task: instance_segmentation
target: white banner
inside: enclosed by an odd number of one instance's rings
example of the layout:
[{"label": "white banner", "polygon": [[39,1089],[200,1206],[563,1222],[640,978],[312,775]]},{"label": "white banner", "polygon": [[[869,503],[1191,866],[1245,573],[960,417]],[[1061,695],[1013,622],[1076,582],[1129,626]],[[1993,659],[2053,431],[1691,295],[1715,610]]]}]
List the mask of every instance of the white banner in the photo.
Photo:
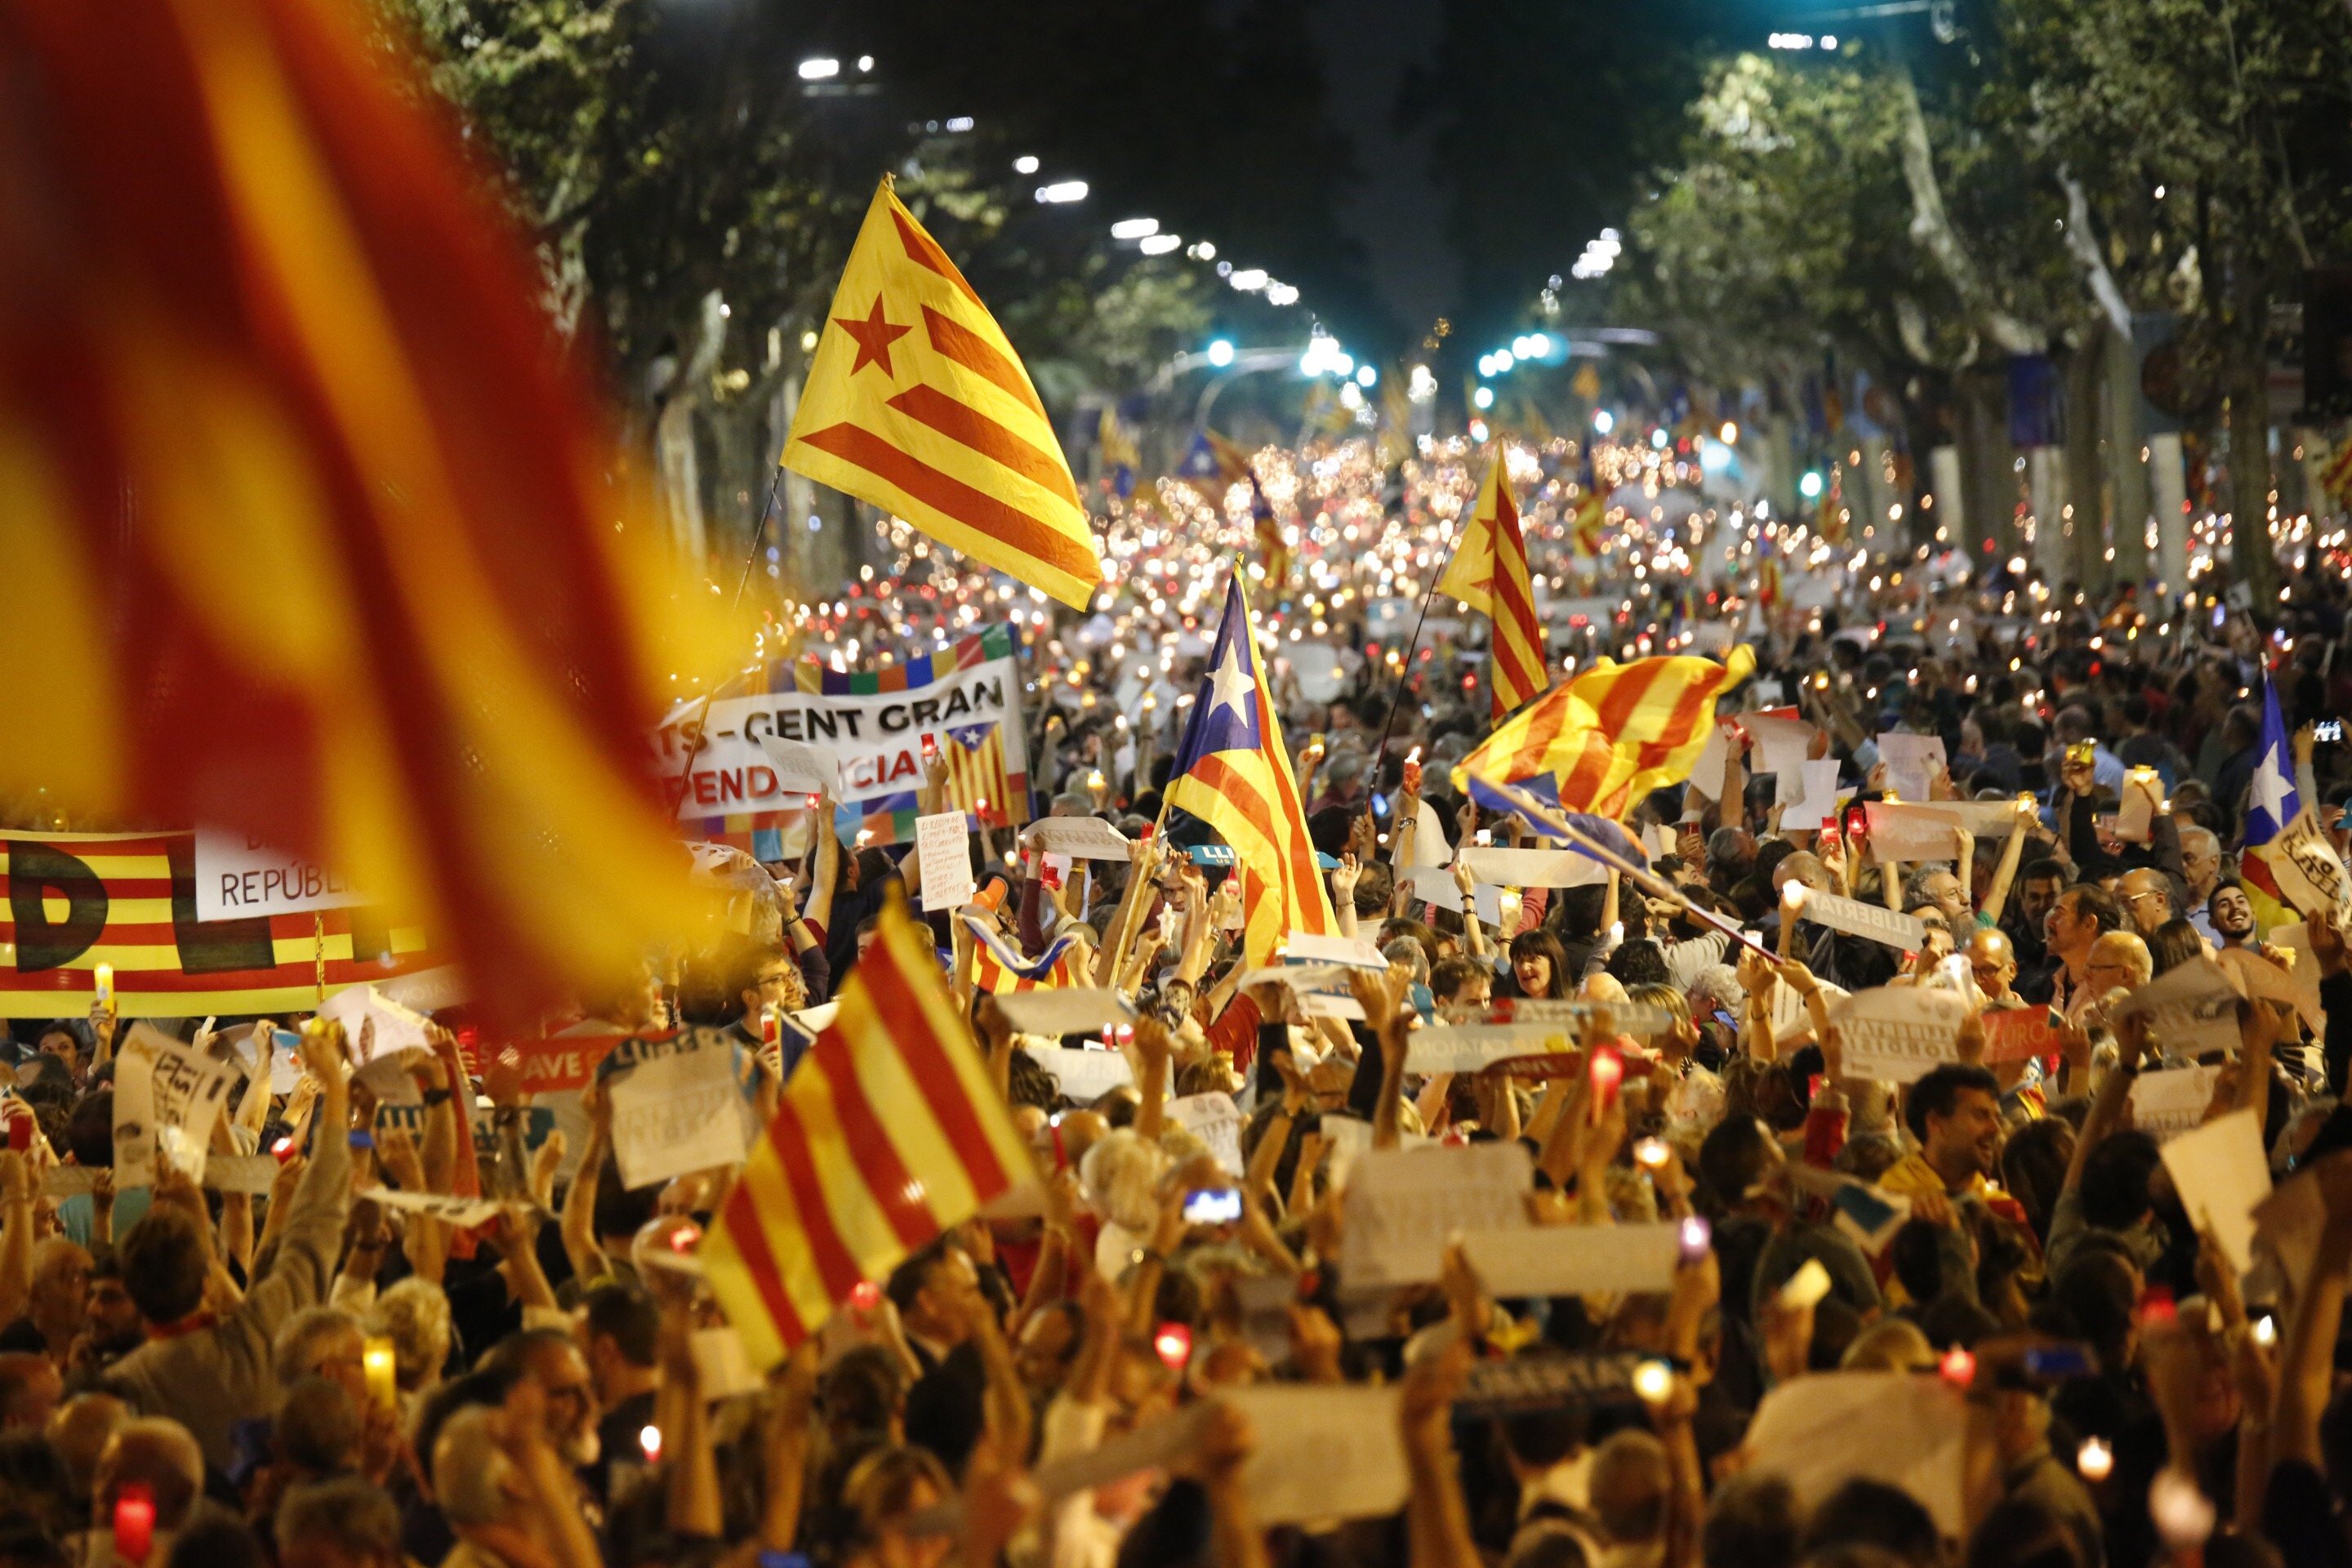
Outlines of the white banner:
[{"label": "white banner", "polygon": [[[678,794],[677,815],[684,819],[801,807],[808,801],[803,770],[794,769],[794,788],[763,743],[771,738],[806,744],[832,756],[843,778],[843,804],[914,792],[924,783],[924,741],[944,745],[949,732],[994,722],[1002,738],[1005,773],[1018,783],[1028,772],[1021,711],[1022,679],[1004,627],[990,627],[984,637],[1006,651],[917,687],[865,694],[790,690],[715,700],[700,725],[698,706],[682,705],[651,737],[652,766]],[[706,742],[684,773],[688,743],[698,730]]]},{"label": "white banner", "polygon": [[741,1162],[748,1147],[741,1092],[734,1076],[732,1048],[724,1037],[707,1030],[668,1040],[640,1042],[644,1057],[610,1076],[608,1089],[613,1110],[613,1150],[624,1184],[632,1191],[690,1173]]},{"label": "white banner", "polygon": [[2235,1057],[2241,1037],[2237,1011],[2239,993],[2228,971],[2213,958],[2201,953],[2133,991],[2113,1012],[2116,1022],[2145,1015],[2157,1043],[2169,1054],[2190,1058],[2219,1054]]},{"label": "white banner", "polygon": [[1871,903],[1807,889],[1798,910],[1799,918],[1845,933],[1858,936],[1906,952],[1917,952],[1926,941],[1926,926],[1919,919]]},{"label": "white banner", "polygon": [[279,852],[247,835],[206,828],[194,834],[194,879],[197,921],[209,921],[311,911],[360,905],[366,901],[341,876],[315,862]]},{"label": "white banner", "polygon": [[1914,985],[1877,987],[1853,994],[1833,1006],[1831,1015],[1843,1045],[1844,1071],[1851,1078],[1896,1083],[1910,1083],[1942,1063],[1957,1060],[1957,1037],[1969,1010],[1964,999],[1948,991]]},{"label": "white banner", "polygon": [[210,1059],[142,1023],[134,1026],[117,1061],[113,1109],[114,1178],[117,1190],[152,1185],[159,1152],[175,1168],[201,1183],[213,1127],[239,1069]]},{"label": "white banner", "polygon": [[1442,1148],[1370,1151],[1353,1162],[1342,1200],[1347,1251],[1343,1278],[1349,1288],[1421,1283],[1438,1279],[1444,1247],[1459,1232],[1526,1226],[1525,1195],[1532,1187],[1532,1160],[1525,1144],[1514,1141]]}]

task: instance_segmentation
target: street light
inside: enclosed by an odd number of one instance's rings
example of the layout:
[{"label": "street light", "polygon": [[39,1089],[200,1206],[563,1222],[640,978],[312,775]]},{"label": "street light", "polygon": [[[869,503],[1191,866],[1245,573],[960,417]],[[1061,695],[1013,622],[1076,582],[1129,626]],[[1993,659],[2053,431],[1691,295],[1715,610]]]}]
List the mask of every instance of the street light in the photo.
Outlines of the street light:
[{"label": "street light", "polygon": [[1068,180],[1051,184],[1036,188],[1034,195],[1036,202],[1050,205],[1066,205],[1083,201],[1088,194],[1088,185],[1084,180]]},{"label": "street light", "polygon": [[1823,489],[1823,480],[1820,472],[1809,470],[1801,477],[1799,483],[1800,493],[1807,500],[1818,499]]},{"label": "street light", "polygon": [[1219,339],[1212,342],[1207,347],[1206,355],[1210,364],[1220,369],[1232,365],[1234,358],[1234,345],[1228,340]]},{"label": "street light", "polygon": [[1138,217],[1114,222],[1110,226],[1110,235],[1116,240],[1139,240],[1156,234],[1160,226],[1158,219],[1150,217]]},{"label": "street light", "polygon": [[829,79],[837,76],[841,68],[840,61],[835,58],[818,57],[801,60],[797,68],[799,77],[804,80],[814,81]]}]

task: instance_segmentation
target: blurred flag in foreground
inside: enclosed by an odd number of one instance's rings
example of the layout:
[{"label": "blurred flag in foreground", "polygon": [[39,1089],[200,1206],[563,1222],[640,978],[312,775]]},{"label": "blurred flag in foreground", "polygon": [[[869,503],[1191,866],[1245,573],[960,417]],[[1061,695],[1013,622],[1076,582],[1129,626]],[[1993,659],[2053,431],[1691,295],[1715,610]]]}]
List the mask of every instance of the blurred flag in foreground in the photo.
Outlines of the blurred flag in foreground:
[{"label": "blurred flag in foreground", "polygon": [[645,595],[662,563],[582,389],[562,370],[532,269],[422,86],[388,80],[362,10],[328,0],[17,0],[0,36],[10,110],[0,142],[0,578],[51,627],[34,663],[0,689],[0,790],[41,791],[66,812],[166,827],[216,825],[326,862],[449,949],[480,986],[482,1005],[510,1020],[572,984],[608,980],[693,913],[685,858],[639,760],[664,676],[695,667],[656,645],[690,619]]},{"label": "blurred flag in foreground", "polygon": [[1083,504],[1049,417],[1012,345],[958,268],[897,197],[887,175],[879,185],[837,286],[783,454],[783,466],[889,510],[940,542],[1081,610],[1089,609],[1103,572]]},{"label": "blurred flag in foreground", "polygon": [[771,1367],[812,1332],[864,1281],[882,1279],[898,1262],[1008,1190],[1034,1178],[1034,1163],[942,980],[930,939],[895,898],[881,914],[876,941],[844,983],[835,1016],[794,1070],[765,1135],[756,1144],[698,1251],[707,1278],[755,1367]]},{"label": "blurred flag in foreground", "polygon": [[1504,443],[1496,442],[1491,466],[1450,563],[1436,587],[1490,617],[1491,718],[1496,722],[1547,687],[1545,632],[1536,615],[1519,512],[1507,483]]},{"label": "blurred flag in foreground", "polygon": [[1556,783],[1555,801],[1564,810],[1619,818],[1648,791],[1685,779],[1712,731],[1717,697],[1748,678],[1754,666],[1754,651],[1743,644],[1732,649],[1727,663],[1694,656],[1654,657],[1622,666],[1605,658],[1511,718],[1470,752],[1454,771],[1455,785],[1478,798],[1481,778],[1514,783],[1547,776]]},{"label": "blurred flag in foreground", "polygon": [[1244,879],[1244,954],[1249,964],[1265,964],[1291,931],[1332,934],[1338,927],[1305,821],[1305,815],[1255,643],[1251,617],[1237,569],[1230,582],[1222,624],[1213,647],[1209,677],[1202,682],[1177,751],[1165,796],[1168,805],[1197,816],[1234,850]]}]

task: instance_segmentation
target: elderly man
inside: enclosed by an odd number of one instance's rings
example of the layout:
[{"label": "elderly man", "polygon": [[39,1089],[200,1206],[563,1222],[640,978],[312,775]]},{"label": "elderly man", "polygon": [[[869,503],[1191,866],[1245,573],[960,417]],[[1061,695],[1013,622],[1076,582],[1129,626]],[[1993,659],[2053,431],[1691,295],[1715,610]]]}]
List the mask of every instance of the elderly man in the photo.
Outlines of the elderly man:
[{"label": "elderly man", "polygon": [[526,1400],[521,1407],[468,1406],[450,1417],[438,1431],[430,1461],[435,1500],[460,1542],[444,1561],[443,1568],[501,1568],[520,1556],[517,1546],[531,1548],[530,1560],[560,1568],[599,1568],[601,1558],[561,1459],[543,1436],[541,1419]]},{"label": "elderly man", "polygon": [[2118,931],[2103,933],[2093,942],[2084,963],[2085,983],[2070,1001],[2065,1012],[2068,1023],[2079,1026],[2091,1009],[2117,989],[2129,991],[2147,984],[2153,975],[2152,955],[2144,941],[2135,932]]},{"label": "elderly man", "polygon": [[2161,871],[2146,867],[2126,871],[2118,884],[2117,897],[2132,929],[2145,940],[2150,938],[2158,928],[2178,916],[2170,879]]},{"label": "elderly man", "polygon": [[343,1477],[293,1488],[279,1505],[274,1527],[281,1568],[404,1568],[399,1511],[386,1492],[356,1478]]},{"label": "elderly man", "polygon": [[2218,836],[2201,826],[2182,826],[2179,831],[2189,918],[2208,941],[2219,944],[2219,937],[2211,928],[2205,904],[2222,877],[2222,847]]},{"label": "elderly man", "polygon": [[2039,988],[2024,992],[2027,1001],[2044,1001],[2073,1017],[2074,999],[2088,986],[2087,964],[2092,945],[2101,934],[2122,929],[2123,913],[2112,896],[2095,885],[2080,884],[2065,889],[2051,907],[2044,924],[2045,947],[2056,965]]},{"label": "elderly man", "polygon": [[1978,987],[1990,1008],[2006,1009],[2028,1005],[2013,988],[2019,969],[2014,947],[2007,934],[1997,928],[1979,927],[1969,937],[1964,952]]}]

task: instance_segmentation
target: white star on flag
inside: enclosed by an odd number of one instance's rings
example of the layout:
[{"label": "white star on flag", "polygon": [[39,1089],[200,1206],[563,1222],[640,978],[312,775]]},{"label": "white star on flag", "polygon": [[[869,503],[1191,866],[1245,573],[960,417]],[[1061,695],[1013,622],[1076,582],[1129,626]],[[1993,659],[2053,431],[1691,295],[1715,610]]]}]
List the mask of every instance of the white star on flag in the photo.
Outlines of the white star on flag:
[{"label": "white star on flag", "polygon": [[1232,711],[1237,723],[1246,726],[1251,722],[1251,712],[1243,705],[1254,693],[1255,684],[1249,672],[1242,667],[1238,636],[1228,639],[1224,656],[1212,674],[1213,697],[1212,709],[1225,708]]}]

